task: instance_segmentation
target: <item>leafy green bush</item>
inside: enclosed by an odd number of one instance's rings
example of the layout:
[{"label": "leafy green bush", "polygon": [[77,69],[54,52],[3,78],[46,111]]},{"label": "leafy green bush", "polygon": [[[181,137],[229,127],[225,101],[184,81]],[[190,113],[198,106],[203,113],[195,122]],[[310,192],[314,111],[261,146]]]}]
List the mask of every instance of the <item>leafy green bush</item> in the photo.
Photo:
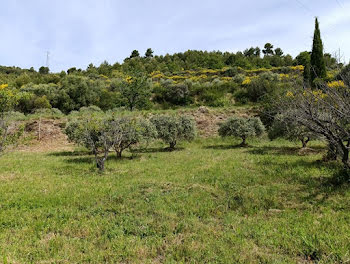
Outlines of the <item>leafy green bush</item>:
[{"label": "leafy green bush", "polygon": [[11,112],[7,112],[6,115],[10,121],[23,121],[27,119],[26,115],[23,114],[23,113],[15,111],[9,111]]},{"label": "leafy green bush", "polygon": [[304,126],[296,123],[297,122],[292,122],[286,118],[281,114],[279,114],[275,116],[274,121],[268,131],[268,135],[271,140],[281,137],[281,138],[285,138],[292,141],[298,140],[302,143],[302,147],[305,148],[310,140],[315,139],[316,135],[309,130]]},{"label": "leafy green bush", "polygon": [[12,133],[9,130],[9,126],[10,122],[9,114],[13,110],[14,106],[18,103],[20,96],[15,90],[11,88],[6,84],[1,84],[0,87],[0,154],[4,151],[6,146],[10,144],[8,143],[13,143],[17,137],[16,136],[12,137],[12,135],[16,135],[16,131]]},{"label": "leafy green bush", "polygon": [[241,145],[244,146],[246,145],[246,139],[249,137],[256,137],[260,136],[264,133],[265,129],[265,128],[260,119],[258,118],[247,118],[237,117],[234,117],[230,118],[225,122],[221,124],[218,131],[220,136],[223,137],[235,137],[243,139]]},{"label": "leafy green bush", "polygon": [[60,110],[56,108],[52,108],[48,109],[49,108],[44,108],[42,109],[37,109],[33,114],[29,115],[30,117],[39,118],[39,117],[44,118],[51,118],[55,119],[62,118],[64,115]]},{"label": "leafy green bush", "polygon": [[34,100],[33,104],[33,108],[36,109],[48,109],[52,108],[52,107],[49,101],[45,95],[44,96],[38,97]]},{"label": "leafy green bush", "polygon": [[157,137],[155,126],[150,121],[132,117],[118,117],[112,114],[106,114],[95,111],[89,113],[83,110],[83,112],[75,113],[69,117],[69,121],[66,126],[65,132],[69,140],[70,141],[83,146],[90,150],[95,156],[97,166],[100,170],[104,170],[104,164],[109,154],[110,149],[114,149],[118,157],[121,157],[124,150],[143,141],[148,141]]},{"label": "leafy green bush", "polygon": [[78,118],[75,118],[69,121],[66,126],[65,132],[69,140],[70,141],[83,146],[90,150],[95,157],[96,165],[99,170],[103,171],[105,167],[105,162],[108,158],[109,150],[113,147],[115,135],[112,133],[116,132],[111,128],[104,118],[101,118],[101,115],[93,114],[89,115],[83,115]]},{"label": "leafy green bush", "polygon": [[247,86],[247,95],[250,101],[253,102],[257,102],[261,100],[263,96],[264,96],[276,89],[277,89],[277,85],[278,81],[273,79],[276,78],[275,74],[271,73],[264,73],[258,78],[253,78],[251,81]]},{"label": "leafy green bush", "polygon": [[136,109],[145,109],[149,108],[150,102],[151,92],[150,87],[151,89],[151,84],[147,77],[142,75],[139,75],[131,77],[129,76],[126,81],[121,83],[119,87],[120,94],[123,100],[124,105],[129,108],[130,112]]},{"label": "leafy green bush", "polygon": [[195,128],[195,124],[192,118],[185,116],[158,115],[151,118],[151,122],[155,125],[156,131],[157,129],[158,138],[162,140],[166,143],[170,145],[169,150],[173,150],[178,142],[182,140],[190,141],[194,139],[196,134]]},{"label": "leafy green bush", "polygon": [[182,105],[182,106],[190,104],[192,100],[191,100],[189,88],[188,84],[184,82],[182,83],[174,83],[174,82],[170,80],[165,80],[167,81],[161,81],[160,84],[155,87],[154,92],[155,93],[154,100],[159,103],[162,103],[167,102],[173,105]]},{"label": "leafy green bush", "polygon": [[139,143],[144,140],[148,142],[149,141],[157,137],[157,133],[155,128],[153,124],[147,120],[133,118],[131,117],[123,117],[121,118],[111,118],[108,122],[111,128],[115,130],[118,133],[115,133],[116,137],[114,140],[113,148],[116,151],[117,157],[121,157],[124,150],[131,147],[131,146]]},{"label": "leafy green bush", "polygon": [[241,104],[245,104],[249,102],[249,96],[246,88],[242,88],[235,91],[234,95],[233,95],[236,101],[237,102]]}]

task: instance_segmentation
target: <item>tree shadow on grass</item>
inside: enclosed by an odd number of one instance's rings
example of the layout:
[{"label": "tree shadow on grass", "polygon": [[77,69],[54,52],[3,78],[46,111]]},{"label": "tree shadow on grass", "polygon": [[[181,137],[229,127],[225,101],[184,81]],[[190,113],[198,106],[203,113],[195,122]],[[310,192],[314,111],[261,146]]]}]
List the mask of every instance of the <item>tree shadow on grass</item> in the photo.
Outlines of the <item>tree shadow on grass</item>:
[{"label": "tree shadow on grass", "polygon": [[331,176],[310,177],[304,178],[299,178],[299,183],[304,186],[304,191],[309,194],[301,199],[305,201],[318,205],[321,205],[334,195],[342,195],[349,191],[350,187],[350,171],[342,168],[340,164],[335,163],[327,163],[320,161],[316,162],[312,162],[308,167],[317,166],[317,167],[326,166],[334,171]]},{"label": "tree shadow on grass", "polygon": [[95,158],[92,156],[86,156],[84,157],[70,158],[65,160],[66,163],[80,164],[84,163],[88,163],[90,164],[95,162]]},{"label": "tree shadow on grass", "polygon": [[[300,158],[296,161],[292,162],[285,161],[277,162],[272,159],[268,161],[269,165],[270,166],[278,168],[278,174],[288,178],[286,178],[289,184],[297,184],[300,188],[300,195],[297,196],[300,203],[308,203],[314,205],[322,205],[330,198],[336,195],[341,195],[346,193],[350,188],[350,171],[343,168],[340,162],[335,161],[327,162],[320,160],[315,160],[311,161]],[[291,171],[291,168],[297,168],[300,167],[310,173],[302,175],[300,175],[300,170]],[[314,169],[318,169],[321,173],[316,176],[311,174]],[[261,165],[265,165],[264,160]]]},{"label": "tree shadow on grass", "polygon": [[235,144],[237,145],[214,145],[206,146],[202,147],[205,149],[222,150],[239,149],[249,149],[254,147],[250,145]]},{"label": "tree shadow on grass", "polygon": [[59,152],[54,152],[47,154],[48,156],[65,157],[71,157],[84,156],[89,155],[89,152],[85,151],[63,151]]},{"label": "tree shadow on grass", "polygon": [[134,149],[130,152],[138,154],[145,153],[159,153],[174,152],[181,151],[185,149],[182,147],[176,147],[175,149],[165,148],[146,148]]},{"label": "tree shadow on grass", "polygon": [[250,150],[249,151],[250,154],[261,155],[300,155],[298,156],[318,154],[324,152],[325,148],[320,146],[316,146],[311,148],[307,148],[303,149],[299,147],[283,147],[267,146],[264,146],[260,147],[256,147]]},{"label": "tree shadow on grass", "polygon": [[[95,157],[92,155],[88,155],[90,156],[79,157],[66,159],[65,162],[69,163],[78,164],[85,163],[92,164],[90,163],[95,163]],[[133,160],[139,159],[142,156],[138,155],[132,154],[132,156],[126,156],[118,157],[115,155],[109,155],[106,162],[114,161]],[[86,154],[87,156],[87,153]]]}]

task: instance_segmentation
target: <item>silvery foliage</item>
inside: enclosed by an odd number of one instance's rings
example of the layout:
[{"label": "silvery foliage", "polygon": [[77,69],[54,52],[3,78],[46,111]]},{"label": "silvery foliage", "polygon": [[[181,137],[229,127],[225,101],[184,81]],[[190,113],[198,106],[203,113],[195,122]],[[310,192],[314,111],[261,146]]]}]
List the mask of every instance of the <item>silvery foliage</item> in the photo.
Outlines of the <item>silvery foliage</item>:
[{"label": "silvery foliage", "polygon": [[185,116],[160,115],[159,115],[151,117],[151,121],[155,126],[158,136],[158,138],[162,140],[169,145],[170,149],[174,149],[177,143],[182,140],[191,141],[195,138],[196,134],[196,128],[194,120],[192,118]]},{"label": "silvery foliage", "polygon": [[220,124],[218,132],[221,137],[232,137],[241,138],[242,140],[242,145],[246,145],[246,139],[249,137],[256,137],[260,136],[265,132],[265,128],[260,119],[255,117],[250,118],[238,117],[232,117],[225,121],[226,122]]}]

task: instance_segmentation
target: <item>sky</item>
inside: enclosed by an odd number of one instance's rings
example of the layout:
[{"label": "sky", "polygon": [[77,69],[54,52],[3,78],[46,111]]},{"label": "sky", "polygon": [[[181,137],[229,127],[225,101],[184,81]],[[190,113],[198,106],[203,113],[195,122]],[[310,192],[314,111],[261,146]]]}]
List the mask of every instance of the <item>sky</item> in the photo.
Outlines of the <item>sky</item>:
[{"label": "sky", "polygon": [[0,65],[28,68],[33,67],[37,69],[46,65],[47,52],[49,52],[49,64],[51,72],[57,72],[73,67],[85,69],[90,62],[97,66],[106,60],[110,63],[121,62],[136,48],[142,55],[147,48],[152,48],[157,56],[190,50],[215,50],[235,52],[254,46],[263,47],[268,41],[294,57],[302,51],[311,50],[315,15],[319,18],[322,38],[326,52],[333,54],[337,52],[343,61],[350,62],[350,0],[68,0],[0,0]]}]

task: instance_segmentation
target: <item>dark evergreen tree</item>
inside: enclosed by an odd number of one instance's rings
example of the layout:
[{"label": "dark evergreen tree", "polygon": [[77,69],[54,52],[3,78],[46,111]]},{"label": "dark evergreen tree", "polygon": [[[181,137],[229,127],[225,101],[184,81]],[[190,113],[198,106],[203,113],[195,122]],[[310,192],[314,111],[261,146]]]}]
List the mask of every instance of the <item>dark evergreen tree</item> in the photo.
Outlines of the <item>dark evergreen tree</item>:
[{"label": "dark evergreen tree", "polygon": [[263,52],[265,55],[273,55],[274,53],[273,49],[273,45],[270,43],[266,43],[264,47]]},{"label": "dark evergreen tree", "polygon": [[302,52],[296,57],[296,63],[299,65],[303,65],[304,67],[304,72],[303,74],[304,80],[306,83],[310,82],[311,74],[310,70],[311,58],[310,52],[306,51]]},{"label": "dark evergreen tree", "polygon": [[308,61],[304,66],[304,70],[303,74],[304,82],[306,83],[310,82],[311,78],[311,68],[310,61]]},{"label": "dark evergreen tree", "polygon": [[154,53],[152,49],[150,48],[148,48],[145,54],[146,59],[147,58],[149,58],[153,57],[153,53]]},{"label": "dark evergreen tree", "polygon": [[255,50],[254,54],[256,57],[260,57],[261,53],[261,49],[258,47],[256,47]]},{"label": "dark evergreen tree", "polygon": [[133,50],[131,55],[130,58],[133,58],[141,56],[140,55],[138,50]]},{"label": "dark evergreen tree", "polygon": [[39,68],[39,73],[42,74],[48,74],[49,73],[49,69],[50,68],[46,67],[43,66]]},{"label": "dark evergreen tree", "polygon": [[323,52],[323,45],[320,32],[318,19],[316,17],[315,22],[315,29],[314,34],[312,51],[311,55],[310,68],[311,83],[313,83],[316,78],[325,78],[327,74]]},{"label": "dark evergreen tree", "polygon": [[284,53],[281,48],[276,48],[275,51],[275,55],[279,57],[283,56]]}]

